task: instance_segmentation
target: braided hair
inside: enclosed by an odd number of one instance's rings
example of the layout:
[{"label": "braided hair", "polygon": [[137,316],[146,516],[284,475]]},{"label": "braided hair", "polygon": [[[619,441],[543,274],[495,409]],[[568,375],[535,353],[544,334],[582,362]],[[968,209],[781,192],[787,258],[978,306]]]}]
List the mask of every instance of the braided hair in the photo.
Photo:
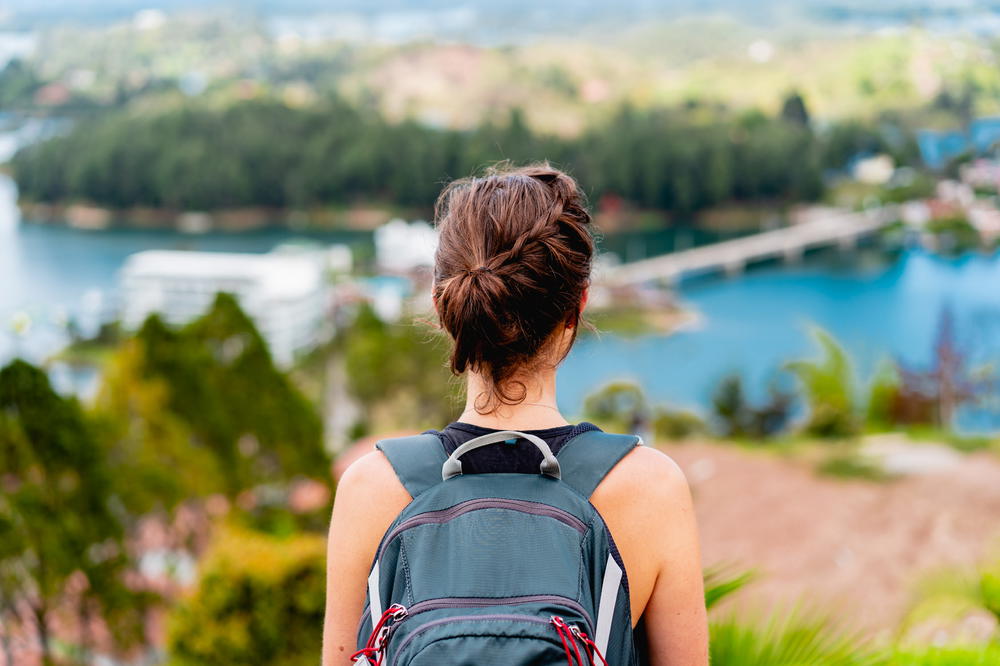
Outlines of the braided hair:
[{"label": "braided hair", "polygon": [[[526,398],[526,388],[514,375],[546,362],[559,363],[567,354],[581,322],[583,294],[589,283],[594,251],[591,220],[582,191],[569,175],[544,163],[514,168],[504,165],[492,167],[482,176],[456,180],[445,187],[435,204],[435,219],[440,235],[435,261],[433,293],[439,320],[454,342],[450,360],[451,371],[457,375],[469,369],[480,372],[489,385],[489,392],[476,398],[475,407],[481,414],[493,411],[501,404],[515,405]],[[557,360],[545,353],[559,329],[573,328],[572,340]]]}]

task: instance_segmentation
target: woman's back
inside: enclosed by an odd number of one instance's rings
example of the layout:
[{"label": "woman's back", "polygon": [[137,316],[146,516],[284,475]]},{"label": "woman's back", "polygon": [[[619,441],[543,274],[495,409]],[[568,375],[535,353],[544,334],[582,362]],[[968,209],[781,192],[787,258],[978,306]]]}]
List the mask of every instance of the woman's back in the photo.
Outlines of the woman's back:
[{"label": "woman's back", "polygon": [[[461,417],[439,433],[446,455],[467,440],[491,430],[515,430],[539,435],[556,449],[595,425],[567,423],[556,406],[556,368],[573,344],[585,305],[594,248],[589,229],[590,219],[575,181],[544,164],[455,183],[445,190],[435,213],[440,231],[432,296],[441,325],[453,339],[451,369],[467,377],[467,400]],[[633,624],[641,619],[648,637],[649,664],[666,665],[702,666],[707,663],[707,631],[697,535],[690,495],[682,473],[668,457],[648,446],[632,448],[603,479],[589,498],[612,534],[626,571]],[[345,665],[354,649],[371,564],[383,534],[412,499],[383,453],[376,450],[352,464],[339,482],[329,537],[327,609],[323,654],[324,666]],[[523,442],[473,451],[463,461],[463,472],[537,471],[538,455]]]},{"label": "woman's back", "polygon": [[[628,583],[633,622],[636,627],[641,652],[646,653],[651,664],[707,664],[707,637],[697,539],[691,539],[695,520],[685,479],[670,458],[649,447],[637,447],[614,467],[590,499],[606,522],[624,562]],[[347,623],[327,622],[324,638],[324,666],[346,663],[346,654],[353,652],[358,618],[362,609],[367,571],[384,532],[412,499],[381,452],[373,451],[351,466],[340,481],[330,540],[330,586],[328,590],[328,616],[346,615]],[[546,438],[556,452],[575,435],[597,427],[587,423],[544,428],[488,427],[458,422],[438,433],[448,454],[471,438],[501,429],[518,430]],[[468,473],[538,470],[532,446],[522,440],[516,444],[480,449],[499,453],[469,459]],[[352,534],[351,547],[358,552],[351,567],[334,534]],[[332,582],[352,579],[360,582],[351,588]]]}]

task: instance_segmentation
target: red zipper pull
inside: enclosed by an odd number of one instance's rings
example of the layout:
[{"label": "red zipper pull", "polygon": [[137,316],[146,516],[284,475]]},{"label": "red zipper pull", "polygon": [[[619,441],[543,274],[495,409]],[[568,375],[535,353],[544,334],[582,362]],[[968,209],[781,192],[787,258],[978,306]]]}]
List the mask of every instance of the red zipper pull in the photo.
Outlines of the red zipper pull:
[{"label": "red zipper pull", "polygon": [[599,658],[603,666],[609,666],[605,658],[600,652],[596,644],[588,637],[586,633],[582,632],[577,626],[574,625],[569,627],[571,634],[583,642],[587,651],[588,658],[593,665],[594,654]]},{"label": "red zipper pull", "polygon": [[[567,657],[568,666],[586,666],[583,662],[577,644],[572,634],[570,626],[560,616],[551,616],[550,621],[555,627],[562,643]],[[572,644],[573,651],[571,652],[569,648]]]},{"label": "red zipper pull", "polygon": [[368,665],[372,664],[373,658],[375,666],[380,666],[384,657],[384,646],[390,632],[390,621],[397,622],[406,617],[407,609],[400,604],[394,604],[385,610],[379,620],[375,625],[364,648],[352,654],[349,660],[356,662],[363,657]]}]

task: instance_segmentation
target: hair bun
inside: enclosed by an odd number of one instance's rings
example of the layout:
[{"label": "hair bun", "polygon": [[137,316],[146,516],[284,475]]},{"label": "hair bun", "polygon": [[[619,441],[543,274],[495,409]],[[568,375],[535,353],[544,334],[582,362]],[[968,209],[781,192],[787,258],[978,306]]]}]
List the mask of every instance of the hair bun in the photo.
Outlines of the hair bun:
[{"label": "hair bun", "polygon": [[545,163],[516,168],[503,165],[490,169],[483,177],[458,180],[445,187],[434,209],[440,236],[436,257],[434,295],[440,322],[454,340],[450,369],[457,375],[470,369],[481,373],[490,384],[490,394],[482,401],[484,409],[523,401],[524,387],[511,379],[517,370],[537,362],[560,324],[572,323],[574,336],[580,319],[580,304],[589,280],[594,247],[590,232],[590,219],[582,193],[573,178]]}]

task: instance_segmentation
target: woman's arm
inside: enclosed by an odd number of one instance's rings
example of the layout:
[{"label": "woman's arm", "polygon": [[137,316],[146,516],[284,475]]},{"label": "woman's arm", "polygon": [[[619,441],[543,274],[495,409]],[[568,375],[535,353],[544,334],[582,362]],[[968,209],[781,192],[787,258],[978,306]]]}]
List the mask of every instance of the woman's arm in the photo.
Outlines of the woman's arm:
[{"label": "woman's arm", "polygon": [[363,607],[369,570],[381,538],[397,515],[411,499],[405,488],[401,485],[388,461],[380,451],[373,451],[353,463],[345,472],[338,483],[329,532],[327,555],[327,586],[322,658],[322,666],[345,666],[351,663],[348,658],[355,650],[357,626]]},{"label": "woman's arm", "polygon": [[705,666],[709,663],[707,615],[705,605],[703,576],[695,515],[690,492],[684,475],[671,459],[662,456],[666,463],[662,464],[663,483],[657,497],[663,512],[655,533],[661,558],[661,567],[645,612],[647,623],[652,666]]},{"label": "woman's arm", "polygon": [[632,596],[634,621],[641,612],[646,622],[651,666],[708,666],[708,633],[698,535],[691,495],[683,473],[671,458],[651,447],[638,447],[619,463],[594,494],[592,501],[604,517],[616,540],[628,573]]}]

